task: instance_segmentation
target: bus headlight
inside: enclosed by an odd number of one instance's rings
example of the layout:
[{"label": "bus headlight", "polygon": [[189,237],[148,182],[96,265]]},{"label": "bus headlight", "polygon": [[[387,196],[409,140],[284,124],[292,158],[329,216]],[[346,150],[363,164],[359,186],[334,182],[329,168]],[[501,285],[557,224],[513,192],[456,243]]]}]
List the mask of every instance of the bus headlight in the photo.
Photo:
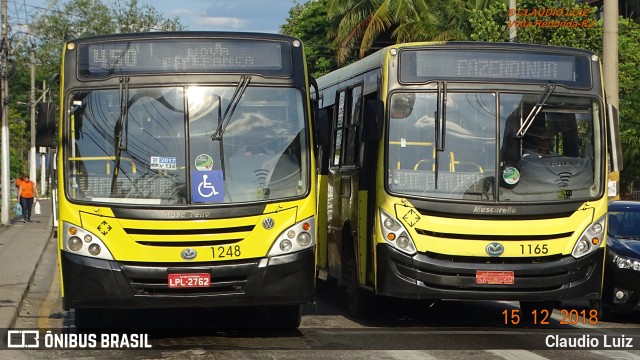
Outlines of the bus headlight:
[{"label": "bus headlight", "polygon": [[572,255],[576,258],[582,257],[598,249],[603,241],[604,237],[604,232],[606,219],[606,215],[604,215],[586,228],[583,232],[573,248]]},{"label": "bus headlight", "polygon": [[78,255],[109,260],[114,260],[110,252],[104,243],[94,234],[82,228],[63,221],[63,251],[64,251]]},{"label": "bus headlight", "polygon": [[415,245],[407,230],[400,222],[385,211],[380,208],[380,218],[382,234],[388,244],[400,251],[409,255],[417,253]]},{"label": "bus headlight", "polygon": [[67,241],[67,245],[69,248],[69,249],[73,251],[77,251],[81,249],[83,244],[81,240],[76,236],[71,236]]},{"label": "bus headlight", "polygon": [[285,230],[279,235],[269,251],[267,257],[275,256],[292,253],[310,248],[315,246],[315,225],[314,218],[310,217],[293,225]]}]

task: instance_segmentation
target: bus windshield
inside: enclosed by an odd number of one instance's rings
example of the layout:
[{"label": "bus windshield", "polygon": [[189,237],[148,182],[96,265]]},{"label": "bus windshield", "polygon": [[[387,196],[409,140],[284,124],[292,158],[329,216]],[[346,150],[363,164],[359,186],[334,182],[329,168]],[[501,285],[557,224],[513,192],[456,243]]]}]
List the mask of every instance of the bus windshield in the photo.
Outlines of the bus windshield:
[{"label": "bus windshield", "polygon": [[[549,95],[530,124],[522,125],[540,98],[540,93],[450,92],[443,93],[429,92],[415,93],[397,92],[390,95],[389,130],[387,141],[388,191],[404,196],[491,202],[542,202],[592,199],[602,194],[602,185],[599,181],[603,159],[596,155],[601,153],[600,102],[596,98]],[[438,146],[437,135],[445,139]],[[439,97],[441,106],[438,110]]]},{"label": "bus windshield", "polygon": [[279,200],[305,195],[309,189],[309,161],[307,132],[301,91],[291,88],[271,88],[249,85],[230,110],[224,133],[219,139],[213,136],[236,90],[236,86],[195,86],[84,90],[71,93],[69,104],[69,149],[65,152],[67,165],[67,194],[71,200],[87,202],[166,205],[236,203]]}]

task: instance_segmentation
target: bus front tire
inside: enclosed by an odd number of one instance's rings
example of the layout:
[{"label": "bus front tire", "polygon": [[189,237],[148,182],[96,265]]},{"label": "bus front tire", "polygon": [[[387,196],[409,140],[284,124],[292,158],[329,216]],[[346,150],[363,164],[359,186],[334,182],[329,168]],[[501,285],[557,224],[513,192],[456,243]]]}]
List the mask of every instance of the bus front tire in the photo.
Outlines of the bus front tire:
[{"label": "bus front tire", "polygon": [[377,299],[374,294],[368,292],[360,287],[358,276],[358,272],[355,257],[353,254],[348,254],[345,264],[346,266],[343,277],[346,290],[348,313],[355,318],[362,318],[372,315],[375,309]]},{"label": "bus front tire", "polygon": [[287,306],[270,306],[265,309],[266,315],[266,328],[277,329],[292,330],[298,328],[301,322],[302,306],[300,305],[291,305]]}]

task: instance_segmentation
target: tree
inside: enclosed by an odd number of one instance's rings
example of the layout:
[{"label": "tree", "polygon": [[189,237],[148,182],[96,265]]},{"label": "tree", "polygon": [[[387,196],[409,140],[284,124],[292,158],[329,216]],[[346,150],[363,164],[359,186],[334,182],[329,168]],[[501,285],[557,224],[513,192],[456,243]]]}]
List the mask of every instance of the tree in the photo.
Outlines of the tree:
[{"label": "tree", "polygon": [[510,24],[507,15],[507,5],[495,2],[484,8],[473,9],[470,13],[469,22],[471,26],[470,31],[470,39],[477,41],[493,41],[502,42],[509,41],[509,26],[515,26],[517,33],[516,41],[521,43],[544,44],[559,46],[566,46],[585,49],[600,53],[602,48],[602,21],[596,18],[596,8],[591,8],[586,3],[578,4],[573,0],[519,0],[518,5],[518,10],[527,9],[531,12],[541,9],[554,9],[563,11],[561,16],[557,13],[541,16],[537,13],[533,16],[516,18],[516,24]]},{"label": "tree", "polygon": [[471,11],[487,7],[495,1],[483,0],[342,0],[328,0],[330,18],[339,20],[334,27],[335,43],[338,48],[337,57],[339,63],[343,63],[354,54],[354,49],[359,49],[358,57],[364,57],[372,49],[398,42],[429,41],[468,40],[471,33],[471,28],[469,21]]},{"label": "tree", "polygon": [[[640,25],[629,19],[619,18],[619,75],[620,101],[619,105],[620,131],[623,153],[624,169],[621,173],[621,189],[623,198],[629,190],[632,182],[640,177],[640,119],[637,114],[640,114],[640,94],[637,90],[640,84]],[[598,54],[602,55],[602,39],[603,21],[596,19],[596,8],[589,8],[586,4],[578,5],[572,0],[563,0],[559,2],[555,0],[523,0],[518,2],[518,7],[527,9],[546,8],[571,10],[574,14],[580,11],[588,16],[571,16],[535,17],[536,20],[550,24],[554,21],[572,24],[568,26],[538,26],[534,23],[529,26],[522,22],[517,29],[517,41],[528,43],[540,43],[552,45],[576,47],[593,51]],[[485,9],[473,11],[469,20],[473,29],[471,39],[481,41],[508,41],[508,24],[505,17],[507,9],[503,4],[496,3]],[[578,26],[573,22],[579,20]],[[584,27],[582,21],[586,21]]]},{"label": "tree", "polygon": [[327,16],[327,0],[313,0],[303,4],[295,3],[293,7],[289,10],[289,16],[286,20],[286,23],[280,27],[280,33],[297,37],[302,41],[305,48],[308,70],[311,75],[317,78],[337,68],[337,64],[334,57],[335,51],[335,47],[327,35],[330,27],[330,23]]},{"label": "tree", "polygon": [[620,98],[619,105],[620,127],[624,167],[621,173],[621,188],[623,197],[630,190],[630,186],[634,180],[640,179],[640,117],[640,94],[638,90],[640,83],[640,25],[629,19],[620,18],[619,23],[619,94]]}]

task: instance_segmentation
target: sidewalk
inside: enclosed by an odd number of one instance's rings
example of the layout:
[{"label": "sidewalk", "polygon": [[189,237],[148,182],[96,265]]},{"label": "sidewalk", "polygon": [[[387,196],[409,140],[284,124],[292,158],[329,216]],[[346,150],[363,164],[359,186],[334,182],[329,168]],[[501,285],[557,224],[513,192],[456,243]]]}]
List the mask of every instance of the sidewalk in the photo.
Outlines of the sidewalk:
[{"label": "sidewalk", "polygon": [[[13,326],[18,314],[21,302],[27,291],[37,265],[48,241],[56,241],[51,238],[53,230],[52,203],[51,199],[40,199],[42,215],[32,215],[32,223],[22,223],[22,216],[15,216],[10,219],[12,225],[7,225],[0,229],[0,330],[8,329]],[[4,334],[0,333],[0,337],[4,338]]]}]

